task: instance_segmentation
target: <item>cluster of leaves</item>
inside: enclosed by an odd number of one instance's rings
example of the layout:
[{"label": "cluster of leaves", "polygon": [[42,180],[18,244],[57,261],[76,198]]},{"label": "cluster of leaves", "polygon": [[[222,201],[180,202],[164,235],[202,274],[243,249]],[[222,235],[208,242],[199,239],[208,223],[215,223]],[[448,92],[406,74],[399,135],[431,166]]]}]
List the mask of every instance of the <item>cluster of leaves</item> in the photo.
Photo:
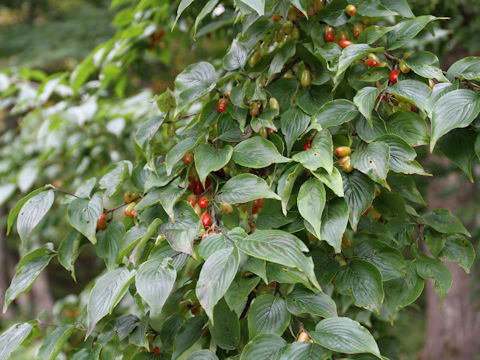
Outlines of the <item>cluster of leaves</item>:
[{"label": "cluster of leaves", "polygon": [[[422,293],[425,279],[434,278],[436,292],[444,299],[453,279],[441,259],[458,262],[468,272],[475,256],[467,231],[456,217],[441,208],[423,214],[425,204],[411,175],[429,176],[416,159],[418,146],[442,152],[472,178],[471,165],[480,148],[476,119],[480,112],[480,58],[470,57],[457,62],[446,72],[441,71],[436,55],[422,50],[409,55],[401,50],[437,20],[434,16],[414,16],[406,1],[380,0],[315,2],[293,0],[220,2],[209,0],[198,12],[192,32],[213,12],[207,31],[230,23],[221,17],[224,12],[233,16],[236,36],[222,61],[193,63],[177,76],[174,91],[168,90],[155,98],[160,112],[141,123],[134,137],[138,163],[118,162],[99,180],[87,179],[65,201],[64,213],[73,230],[63,238],[57,251],[48,243],[23,256],[6,297],[5,308],[29,287],[54,257],[74,276],[74,264],[81,246],[92,246],[107,268],[84,292],[80,317],[54,330],[43,342],[39,357],[54,358],[76,330],[86,331],[85,340],[69,355],[71,359],[226,359],[330,359],[339,356],[361,359],[380,358],[392,349],[379,348],[371,330],[397,318],[399,310],[413,303]],[[45,185],[23,198],[8,215],[8,231],[15,225],[24,243],[52,206],[58,186]],[[35,336],[36,321],[14,325],[0,336],[0,359],[5,359],[17,346]],[[96,50],[69,79],[77,92],[94,70],[94,64],[107,60],[106,50]],[[130,204],[127,218],[104,205],[128,183],[141,195],[125,200]],[[179,22],[193,0],[181,0],[174,20],[171,6],[157,8],[161,18]],[[130,30],[141,20],[150,1],[143,1],[123,20]],[[340,166],[333,150],[341,146],[351,148],[349,169]],[[129,32],[128,40],[151,35],[141,26],[137,32]],[[334,41],[324,41],[327,25],[335,29]],[[202,210],[191,194],[209,199]],[[355,43],[343,48],[338,45],[340,35]],[[352,17],[344,10],[349,3],[357,5]],[[161,130],[168,131],[172,144],[167,146]],[[392,81],[391,72],[399,68],[402,72]],[[112,72],[112,82],[124,75]],[[123,49],[113,40],[111,49]],[[425,240],[429,253],[419,245]]]}]

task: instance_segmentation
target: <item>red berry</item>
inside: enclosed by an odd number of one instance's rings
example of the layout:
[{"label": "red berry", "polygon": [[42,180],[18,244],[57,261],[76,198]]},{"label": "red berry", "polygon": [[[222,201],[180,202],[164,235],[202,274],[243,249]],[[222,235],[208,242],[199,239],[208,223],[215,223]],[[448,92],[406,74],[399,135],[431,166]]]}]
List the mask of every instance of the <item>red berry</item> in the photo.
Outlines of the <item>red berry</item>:
[{"label": "red berry", "polygon": [[325,33],[324,37],[326,42],[334,42],[335,40],[335,32],[333,27],[329,26],[327,26],[325,30]]},{"label": "red berry", "polygon": [[198,180],[197,180],[194,185],[193,192],[197,196],[203,193],[204,189],[200,181]]},{"label": "red berry", "polygon": [[205,181],[205,187],[207,190],[210,186],[210,180],[208,176]]},{"label": "red berry", "polygon": [[346,40],[340,40],[339,43],[340,47],[345,48],[354,44],[352,41]]},{"label": "red berry", "polygon": [[220,98],[217,104],[217,111],[218,113],[222,113],[226,110],[227,106],[227,100],[224,98]]},{"label": "red berry", "polygon": [[312,144],[311,141],[312,140],[307,140],[304,145],[304,150],[306,151],[310,149],[311,149]]},{"label": "red berry", "polygon": [[356,5],[347,5],[346,10],[347,14],[350,16],[351,16],[355,15],[357,10],[355,6]]},{"label": "red berry", "polygon": [[252,214],[257,214],[259,211],[260,209],[255,203],[252,208]]},{"label": "red berry", "polygon": [[101,230],[105,229],[107,221],[106,214],[104,213],[102,213],[99,217],[97,221],[97,230]]},{"label": "red berry", "polygon": [[208,205],[209,201],[208,200],[205,196],[202,196],[198,201],[198,203],[200,207],[200,208],[205,209]]},{"label": "red berry", "polygon": [[277,22],[281,20],[282,18],[282,16],[278,14],[273,14],[272,19],[274,22]]},{"label": "red berry", "polygon": [[226,95],[228,99],[230,99],[230,95],[231,93],[229,90]]},{"label": "red berry", "polygon": [[365,59],[365,65],[369,67],[376,67],[378,66],[378,62],[375,60],[371,59],[367,59],[366,61]]},{"label": "red berry", "polygon": [[136,215],[136,210],[132,210],[131,215],[131,216],[133,219]]},{"label": "red berry", "polygon": [[211,219],[209,214],[205,213],[201,216],[203,226],[206,227],[210,226],[211,222]]},{"label": "red berry", "polygon": [[184,159],[184,161],[186,164],[190,164],[192,161],[192,156],[191,154],[187,154]]},{"label": "red berry", "polygon": [[397,83],[399,74],[399,71],[397,70],[392,70],[390,74],[390,82],[393,84]]},{"label": "red berry", "polygon": [[187,198],[187,202],[189,202],[190,203],[192,207],[194,207],[196,203],[196,196],[192,194],[190,194]]},{"label": "red berry", "polygon": [[266,199],[263,198],[255,200],[255,204],[260,208],[264,207],[263,206],[263,204],[265,200]]}]

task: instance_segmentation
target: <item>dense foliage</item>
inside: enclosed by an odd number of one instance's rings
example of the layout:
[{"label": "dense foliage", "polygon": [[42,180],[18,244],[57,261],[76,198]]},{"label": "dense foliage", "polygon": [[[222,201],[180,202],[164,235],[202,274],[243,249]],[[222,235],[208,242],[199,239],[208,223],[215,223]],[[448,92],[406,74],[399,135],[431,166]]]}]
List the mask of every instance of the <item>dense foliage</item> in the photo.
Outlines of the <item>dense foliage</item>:
[{"label": "dense foliage", "polygon": [[[480,112],[480,57],[467,57],[442,72],[436,55],[423,50],[415,39],[435,30],[435,24],[443,19],[428,15],[415,16],[405,0],[330,1],[282,0],[192,1],[114,1],[116,36],[93,51],[71,74],[46,75],[38,72],[12,71],[0,75],[1,104],[13,119],[21,119],[20,129],[10,129],[2,135],[0,202],[6,201],[18,191],[27,192],[37,183],[47,183],[20,199],[7,218],[8,233],[15,227],[25,252],[6,295],[4,309],[26,290],[55,257],[75,277],[75,262],[83,248],[93,248],[106,267],[75,299],[58,303],[54,327],[46,333],[37,357],[52,360],[64,349],[68,359],[275,359],[396,358],[395,347],[383,338],[385,326],[399,318],[402,308],[412,304],[422,293],[425,279],[434,278],[436,291],[443,299],[452,285],[452,276],[441,260],[456,261],[468,272],[475,256],[469,233],[456,217],[443,208],[425,212],[426,205],[415,183],[415,176],[430,176],[416,159],[418,150],[426,149],[447,157],[472,179],[472,161],[480,155],[477,119]],[[176,77],[175,88],[154,96],[148,91],[122,100],[128,85],[128,70],[167,37],[173,42],[192,36],[196,39],[214,32],[234,38],[223,57],[191,64]],[[39,319],[11,326],[0,337],[0,360],[6,359],[17,347],[43,335],[45,321]]]}]

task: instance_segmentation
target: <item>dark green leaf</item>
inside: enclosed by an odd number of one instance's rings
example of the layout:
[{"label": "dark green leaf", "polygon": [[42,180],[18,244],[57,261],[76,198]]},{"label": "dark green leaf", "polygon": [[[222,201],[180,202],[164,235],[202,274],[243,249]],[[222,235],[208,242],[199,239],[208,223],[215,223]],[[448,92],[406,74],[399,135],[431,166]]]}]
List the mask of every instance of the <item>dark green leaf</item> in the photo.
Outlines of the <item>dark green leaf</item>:
[{"label": "dark green leaf", "polygon": [[227,181],[227,182],[220,190],[217,195],[216,200],[221,203],[227,203],[232,204],[249,202],[261,198],[268,198],[281,200],[279,196],[272,191],[264,180],[252,174],[242,174],[234,177]]}]

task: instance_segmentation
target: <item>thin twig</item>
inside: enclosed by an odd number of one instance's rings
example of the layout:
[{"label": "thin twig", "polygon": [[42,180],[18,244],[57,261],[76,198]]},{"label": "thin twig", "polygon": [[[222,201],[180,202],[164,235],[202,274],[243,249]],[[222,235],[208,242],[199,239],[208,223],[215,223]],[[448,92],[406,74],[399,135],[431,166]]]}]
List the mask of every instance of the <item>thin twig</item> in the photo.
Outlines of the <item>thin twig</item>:
[{"label": "thin twig", "polygon": [[215,228],[219,230],[222,235],[234,244],[236,243],[235,240],[234,240],[226,233],[217,225],[215,225]]},{"label": "thin twig", "polygon": [[267,83],[265,87],[269,87],[271,84],[278,80],[289,70],[295,65],[301,61],[301,59],[300,58],[296,58],[294,59],[293,59],[286,64],[280,73],[275,74]]},{"label": "thin twig", "polygon": [[54,190],[58,192],[65,193],[63,194],[69,195],[78,199],[80,198],[80,197],[72,193],[56,187],[54,187]]},{"label": "thin twig", "polygon": [[255,298],[256,297],[256,293],[257,292],[253,291],[249,293],[246,304],[241,314],[239,319],[241,320],[242,319],[247,315],[249,309],[252,302]]}]

